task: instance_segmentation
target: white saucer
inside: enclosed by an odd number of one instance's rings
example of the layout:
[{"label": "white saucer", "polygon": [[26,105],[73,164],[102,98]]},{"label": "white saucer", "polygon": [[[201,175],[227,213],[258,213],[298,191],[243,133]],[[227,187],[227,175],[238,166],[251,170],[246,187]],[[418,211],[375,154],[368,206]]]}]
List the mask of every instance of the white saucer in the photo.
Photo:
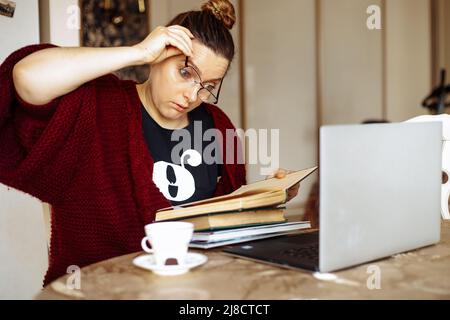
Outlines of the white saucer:
[{"label": "white saucer", "polygon": [[183,274],[187,272],[192,268],[199,266],[207,262],[208,258],[204,255],[199,253],[187,253],[184,263],[179,265],[170,265],[158,266],[153,255],[152,254],[148,254],[136,257],[133,261],[133,264],[141,268],[152,271],[156,274],[161,275],[179,275]]}]

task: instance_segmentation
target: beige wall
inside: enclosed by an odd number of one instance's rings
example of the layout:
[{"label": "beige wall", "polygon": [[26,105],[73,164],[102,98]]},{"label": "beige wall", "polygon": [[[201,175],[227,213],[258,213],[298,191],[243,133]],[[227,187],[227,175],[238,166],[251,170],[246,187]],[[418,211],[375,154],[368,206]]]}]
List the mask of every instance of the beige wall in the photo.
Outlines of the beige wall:
[{"label": "beige wall", "polygon": [[[42,280],[48,265],[46,239],[44,224],[42,203],[38,200],[17,190],[9,188],[0,183],[0,299],[30,299],[42,288]],[[16,10],[13,18],[5,17],[0,15],[0,63],[12,52],[26,45],[39,43],[39,23],[38,0],[26,0],[24,1],[16,1]]]},{"label": "beige wall", "polygon": [[0,183],[0,299],[31,299],[42,287],[42,281],[48,266],[47,255],[47,246],[44,222],[42,203],[38,200],[17,190],[9,188]]},{"label": "beige wall", "polygon": [[422,114],[426,114],[427,110],[421,106],[421,102],[431,91],[432,62],[431,57],[431,23],[430,0],[387,0],[386,5],[386,78],[387,90],[386,94],[387,104],[387,118],[392,121],[403,121]]},{"label": "beige wall", "polygon": [[[444,17],[442,18],[444,25],[444,41],[445,41],[443,45],[445,48],[445,57],[444,59],[445,67],[449,74],[450,74],[450,3],[449,1],[439,0],[443,3],[443,7]],[[449,78],[447,79],[450,79],[450,75]]]},{"label": "beige wall", "polygon": [[[322,124],[357,123],[370,118],[384,118],[390,121],[402,121],[427,112],[420,106],[421,100],[431,91],[431,39],[430,0],[387,0],[383,1],[365,0],[322,0],[320,9],[321,67],[321,84],[322,102],[320,107]],[[369,30],[365,23],[368,16],[365,9],[372,4],[378,5],[382,11],[382,30]]]},{"label": "beige wall", "polygon": [[61,46],[80,46],[80,32],[78,28],[74,28],[76,18],[79,22],[79,12],[73,9],[78,8],[78,0],[39,0],[40,14],[41,21],[40,22],[41,43],[50,43]]},{"label": "beige wall", "polygon": [[382,118],[382,80],[383,76],[382,59],[382,30],[369,30],[366,25],[367,16],[366,11],[368,6],[374,4],[380,6],[382,1],[368,0],[322,0],[319,7],[320,49],[320,81],[321,103],[319,107],[321,115],[321,124],[334,124],[357,123],[369,118]]},{"label": "beige wall", "polygon": [[434,80],[434,84],[437,84],[440,78],[439,73],[440,69],[444,67],[447,71],[447,83],[450,82],[450,20],[450,1],[446,0],[431,0],[435,2],[435,23],[437,31],[436,38],[437,43],[436,50],[436,56],[437,60],[435,65],[436,69],[435,72],[437,76]]},{"label": "beige wall", "polygon": [[[280,167],[294,170],[316,165],[317,161],[316,66],[316,35],[315,4],[313,0],[299,0],[267,1],[262,6],[260,0],[245,0],[243,16],[245,24],[244,36],[245,54],[245,110],[247,122],[246,128],[265,129],[280,129]],[[305,200],[311,184],[316,178],[312,177],[303,183],[300,197],[295,198],[289,205],[294,206]],[[248,181],[261,180],[260,165],[248,165]]]},{"label": "beige wall", "polygon": [[4,60],[7,56],[15,50],[23,46],[30,44],[35,44],[39,43],[39,27],[38,4],[38,0],[23,0],[25,1],[16,2],[16,9],[13,18],[7,17],[0,15],[0,40],[0,62]]}]

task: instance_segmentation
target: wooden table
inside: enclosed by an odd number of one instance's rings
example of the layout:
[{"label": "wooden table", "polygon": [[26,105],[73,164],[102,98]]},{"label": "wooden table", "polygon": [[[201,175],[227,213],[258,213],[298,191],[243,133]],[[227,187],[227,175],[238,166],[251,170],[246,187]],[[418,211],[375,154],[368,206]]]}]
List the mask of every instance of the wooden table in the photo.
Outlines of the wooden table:
[{"label": "wooden table", "polygon": [[[70,289],[65,285],[68,275],[58,279],[46,287],[37,295],[36,299],[450,299],[450,222],[442,222],[442,238],[439,244],[374,262],[330,274],[317,274],[295,270],[289,270],[228,256],[217,250],[204,252],[209,258],[207,263],[181,276],[163,277],[133,266],[132,260],[143,252],[118,257],[94,264],[81,269],[81,290]],[[368,289],[367,282],[372,273],[368,273],[368,266],[377,266],[381,272],[381,289]]]}]

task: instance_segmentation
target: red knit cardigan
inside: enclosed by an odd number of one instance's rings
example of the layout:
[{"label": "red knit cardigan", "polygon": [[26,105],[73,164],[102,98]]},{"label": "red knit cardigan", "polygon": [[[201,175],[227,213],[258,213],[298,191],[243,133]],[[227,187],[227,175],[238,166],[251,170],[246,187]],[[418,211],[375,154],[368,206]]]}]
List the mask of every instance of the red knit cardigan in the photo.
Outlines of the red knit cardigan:
[{"label": "red knit cardigan", "polygon": [[[152,181],[153,160],[144,139],[141,120],[141,103],[135,87],[136,82],[129,80],[119,80],[116,76],[109,74],[86,83],[75,90],[44,105],[39,106],[28,104],[20,98],[15,90],[12,79],[12,71],[15,64],[24,57],[38,50],[56,46],[49,44],[26,46],[12,53],[0,66],[0,182],[29,194],[51,205],[51,237],[49,255],[49,268],[44,280],[44,285],[66,273],[68,266],[75,265],[81,267],[98,261],[132,252],[140,251],[140,241],[144,234],[144,226],[154,221],[156,210],[171,205]],[[245,184],[245,166],[241,164],[228,164],[223,163],[220,179],[217,184],[215,196],[227,194]],[[235,129],[228,117],[218,108],[212,105],[206,105],[207,112],[212,116],[215,126],[226,138],[226,129]],[[222,158],[227,159],[227,153],[240,151],[239,141],[235,138],[234,150],[228,150],[224,143]]]}]

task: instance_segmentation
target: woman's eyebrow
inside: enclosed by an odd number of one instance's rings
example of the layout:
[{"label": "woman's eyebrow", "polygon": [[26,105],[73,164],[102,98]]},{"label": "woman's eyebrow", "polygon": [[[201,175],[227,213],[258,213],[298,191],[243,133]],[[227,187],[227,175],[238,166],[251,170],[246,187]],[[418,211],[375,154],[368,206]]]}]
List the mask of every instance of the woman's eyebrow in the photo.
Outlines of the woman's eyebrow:
[{"label": "woman's eyebrow", "polygon": [[[191,64],[191,65],[199,74],[201,78],[202,76],[202,74],[200,70],[193,61],[189,60],[188,59],[188,63]],[[202,82],[213,82],[221,80],[223,78],[218,78],[216,79],[208,80]]]}]

